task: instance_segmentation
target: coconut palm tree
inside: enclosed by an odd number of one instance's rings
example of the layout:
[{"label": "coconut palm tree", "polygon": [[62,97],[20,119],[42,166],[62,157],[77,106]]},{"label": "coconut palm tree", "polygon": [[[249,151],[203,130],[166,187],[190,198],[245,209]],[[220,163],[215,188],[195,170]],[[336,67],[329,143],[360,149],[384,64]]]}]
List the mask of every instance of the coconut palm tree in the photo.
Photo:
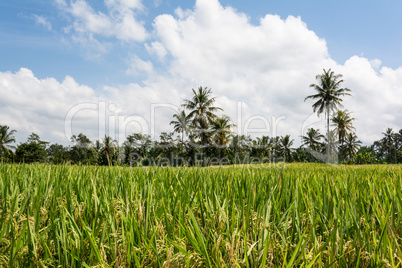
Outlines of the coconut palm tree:
[{"label": "coconut palm tree", "polygon": [[214,112],[223,109],[214,106],[215,101],[215,97],[211,97],[212,91],[206,87],[205,88],[199,87],[197,91],[192,88],[193,96],[191,100],[185,100],[182,106],[191,111],[188,116],[192,123],[194,127],[198,130],[198,137],[200,138],[201,144],[206,145],[209,141],[210,135],[208,135],[208,127],[217,117]]},{"label": "coconut palm tree", "polygon": [[111,161],[114,155],[116,154],[117,150],[117,141],[112,139],[110,136],[106,136],[106,134],[103,140],[103,144],[102,151],[105,153],[107,161],[109,166],[111,165]]},{"label": "coconut palm tree", "polygon": [[173,115],[173,117],[177,120],[172,120],[169,124],[174,126],[174,132],[181,134],[181,143],[184,144],[184,135],[188,133],[189,132],[190,118],[186,115],[185,111],[182,111],[178,113]]},{"label": "coconut palm tree", "polygon": [[285,136],[280,138],[280,142],[279,144],[281,152],[282,152],[286,162],[290,161],[291,159],[291,152],[294,150],[290,147],[293,145],[294,140],[292,139],[291,141],[290,136],[291,135],[287,135]]},{"label": "coconut palm tree", "polygon": [[304,146],[306,146],[311,149],[318,152],[322,146],[322,142],[319,141],[324,138],[324,135],[321,134],[319,130],[320,129],[309,128],[306,133],[306,136],[301,136],[302,144]]},{"label": "coconut palm tree", "polygon": [[11,149],[13,149],[16,147],[15,146],[9,144],[16,141],[14,136],[12,135],[17,131],[15,130],[10,130],[9,127],[10,126],[0,125],[0,154],[4,153],[6,154],[10,153]]},{"label": "coconut palm tree", "polygon": [[362,142],[359,140],[357,140],[357,136],[353,133],[348,133],[345,138],[343,147],[345,151],[346,156],[350,157],[348,158],[353,158],[353,157],[359,149],[361,145]]},{"label": "coconut palm tree", "polygon": [[219,147],[223,147],[229,144],[229,135],[234,134],[231,130],[232,127],[236,127],[236,125],[234,124],[230,124],[230,118],[227,116],[221,116],[223,117],[218,117],[213,121],[211,123],[211,128],[214,134],[214,138],[215,144],[219,146]]},{"label": "coconut palm tree", "polygon": [[328,161],[332,163],[336,163],[338,161],[338,157],[337,155],[339,147],[339,144],[337,140],[337,136],[335,130],[330,130],[327,134],[325,138],[325,144],[327,145],[325,149],[325,147],[323,147],[323,152],[325,152],[327,157],[326,161]]},{"label": "coconut palm tree", "polygon": [[250,137],[249,136],[241,135],[233,135],[230,144],[231,150],[233,153],[241,158],[242,157],[249,152],[252,145],[252,141]]},{"label": "coconut palm tree", "polygon": [[[341,97],[346,95],[350,96],[350,89],[346,88],[341,88],[340,84],[345,81],[341,80],[342,74],[336,75],[330,68],[327,72],[324,68],[324,73],[316,76],[316,80],[320,83],[310,85],[316,92],[316,94],[305,97],[305,101],[308,99],[318,100],[312,105],[314,113],[315,111],[319,115],[325,113],[327,121],[327,132],[329,135],[330,131],[329,129],[330,113],[339,108],[340,107],[343,107]],[[328,147],[332,146],[328,142]],[[330,148],[328,148],[328,152],[331,152]]]},{"label": "coconut palm tree", "polygon": [[335,126],[335,129],[337,133],[339,142],[341,146],[343,144],[348,133],[354,133],[355,129],[352,124],[352,121],[356,118],[352,118],[347,110],[341,111],[343,110],[338,110],[331,120],[334,123],[331,125]]},{"label": "coconut palm tree", "polygon": [[381,133],[385,136],[384,137],[382,140],[383,147],[385,152],[386,152],[386,161],[389,163],[396,163],[397,155],[396,145],[397,143],[397,135],[394,133],[392,128],[387,128],[385,132]]}]

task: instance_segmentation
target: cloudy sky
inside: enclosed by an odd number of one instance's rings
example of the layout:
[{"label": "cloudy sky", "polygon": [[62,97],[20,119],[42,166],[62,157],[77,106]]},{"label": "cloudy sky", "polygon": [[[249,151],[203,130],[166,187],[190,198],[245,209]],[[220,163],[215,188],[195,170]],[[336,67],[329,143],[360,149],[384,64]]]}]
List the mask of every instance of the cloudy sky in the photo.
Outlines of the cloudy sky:
[{"label": "cloudy sky", "polygon": [[236,132],[252,136],[289,134],[300,145],[300,137],[308,127],[324,128],[324,121],[312,113],[312,101],[303,102],[306,96],[314,93],[309,85],[316,82],[314,77],[328,67],[344,77],[343,86],[351,89],[353,97],[344,97],[344,107],[353,113],[358,137],[367,145],[378,139],[388,126],[396,130],[402,129],[402,2],[398,0],[313,1],[213,0],[182,1],[174,0],[107,0],[103,1],[65,0],[17,0],[0,2],[0,123],[17,130],[17,143],[24,142],[31,132],[37,132],[43,139],[56,143],[67,144],[72,134],[84,133],[94,140],[109,135],[123,142],[126,135],[136,132],[150,134],[157,138],[161,131],[173,131],[169,123],[183,101],[191,96],[191,89],[201,86],[211,88],[218,103],[237,125]]}]

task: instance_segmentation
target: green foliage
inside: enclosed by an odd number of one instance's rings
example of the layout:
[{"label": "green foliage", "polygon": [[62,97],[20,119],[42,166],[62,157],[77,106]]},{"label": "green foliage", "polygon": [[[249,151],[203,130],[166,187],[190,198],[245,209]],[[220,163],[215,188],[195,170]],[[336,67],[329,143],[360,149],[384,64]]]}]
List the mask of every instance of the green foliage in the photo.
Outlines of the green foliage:
[{"label": "green foliage", "polygon": [[30,163],[37,162],[42,163],[47,161],[47,157],[46,146],[48,142],[40,140],[40,136],[35,133],[32,133],[28,138],[27,142],[19,145],[16,150],[16,160],[19,162]]},{"label": "green foliage", "polygon": [[110,167],[30,165],[2,164],[0,168],[0,267],[7,267],[188,267],[401,267],[402,250],[402,192],[402,167],[389,165],[355,166],[331,166],[320,164],[259,165],[224,168],[132,168]]},{"label": "green foliage", "polygon": [[1,125],[0,126],[0,161],[7,161],[13,153],[12,150],[16,147],[10,144],[15,143],[15,137],[12,135],[17,131],[15,130],[10,130],[9,126]]},{"label": "green foliage", "polygon": [[[94,165],[98,163],[99,158],[99,154],[96,147],[94,147],[90,139],[85,135],[81,133],[77,135],[79,136],[73,135],[70,140],[76,144],[68,150],[69,159],[72,163],[76,164],[89,165]],[[96,144],[100,146],[99,142]]]}]

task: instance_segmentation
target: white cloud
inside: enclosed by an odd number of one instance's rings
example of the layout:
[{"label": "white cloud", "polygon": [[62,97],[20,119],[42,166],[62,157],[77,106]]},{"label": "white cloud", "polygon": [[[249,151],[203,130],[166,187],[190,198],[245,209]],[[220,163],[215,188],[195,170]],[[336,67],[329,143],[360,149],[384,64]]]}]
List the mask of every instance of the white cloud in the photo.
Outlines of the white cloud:
[{"label": "white cloud", "polygon": [[[79,103],[94,100],[95,94],[93,90],[87,86],[79,85],[73,78],[68,76],[60,83],[56,79],[52,78],[39,79],[35,77],[31,70],[22,67],[18,72],[14,73],[8,72],[0,72],[0,91],[3,96],[0,101],[0,112],[4,117],[2,115],[2,124],[6,124],[19,132],[18,135],[24,134],[25,136],[17,141],[24,141],[24,138],[31,132],[36,132],[47,139],[61,142],[60,138],[49,135],[50,131],[63,132],[64,126],[64,118],[71,107]],[[85,113],[77,114],[77,122],[86,119]],[[84,124],[94,127],[90,122],[85,122]]]},{"label": "white cloud", "polygon": [[105,3],[109,8],[114,9],[132,9],[143,10],[144,8],[143,4],[142,4],[141,0],[105,0]]},{"label": "white cloud", "polygon": [[[303,102],[305,97],[314,93],[309,85],[315,82],[316,75],[329,68],[344,76],[344,86],[352,90],[353,97],[345,97],[344,105],[358,119],[355,123],[359,139],[368,144],[381,137],[381,133],[389,126],[398,131],[402,126],[402,68],[392,69],[381,65],[380,61],[367,59],[360,56],[353,56],[343,64],[338,64],[330,58],[325,41],[308,28],[300,18],[291,16],[284,18],[274,15],[265,15],[258,25],[251,24],[247,16],[229,7],[222,7],[217,0],[197,0],[194,10],[176,11],[176,17],[168,14],[158,16],[154,22],[154,40],[145,46],[148,52],[163,62],[165,68],[158,73],[157,63],[135,56],[131,56],[127,74],[145,73],[147,78],[139,83],[125,85],[105,86],[100,92],[78,84],[69,76],[61,83],[52,78],[38,79],[26,68],[14,74],[9,72],[0,73],[0,94],[7,97],[0,99],[0,112],[5,115],[3,120],[15,129],[37,129],[45,133],[50,128],[58,132],[47,134],[57,141],[64,128],[63,119],[70,108],[85,101],[95,103],[106,100],[117,107],[114,112],[130,121],[125,129],[119,131],[121,142],[125,134],[142,129],[147,132],[154,124],[157,132],[172,130],[169,124],[175,107],[191,96],[191,89],[200,86],[210,87],[217,98],[217,105],[222,106],[244,134],[246,124],[263,127],[263,119],[269,123],[270,132],[257,134],[281,135],[290,134],[298,145],[304,122],[312,115],[312,101]],[[67,7],[71,9],[78,3],[75,11],[73,29],[77,33],[105,35],[119,24],[111,16],[96,12],[84,1],[77,1]],[[77,117],[77,128],[82,132],[96,132],[99,114],[94,113],[85,122],[84,113]],[[140,10],[139,1],[127,2],[108,1],[107,5],[112,11],[112,5],[119,8],[116,14],[121,20],[124,10],[135,8]],[[323,127],[326,122],[319,122],[313,127]],[[108,33],[117,37],[117,33]],[[141,122],[147,125],[144,129]],[[239,101],[242,107],[239,111]]]},{"label": "white cloud", "polygon": [[107,42],[101,42],[96,39],[93,35],[94,34],[79,34],[72,36],[72,40],[74,43],[78,43],[83,45],[82,50],[83,48],[85,58],[90,59],[95,59],[99,58],[108,51],[111,46],[111,44]]},{"label": "white cloud", "polygon": [[34,14],[33,13],[33,17],[36,23],[43,26],[48,30],[50,31],[52,30],[52,26],[50,22],[43,16],[38,15]]},{"label": "white cloud", "polygon": [[[5,97],[0,98],[0,111],[2,115],[0,124],[8,125],[13,129],[17,130],[17,142],[24,142],[31,132],[37,132],[43,139],[60,143],[67,144],[72,134],[84,133],[93,140],[102,139],[106,134],[118,139],[122,143],[127,135],[137,132],[149,133],[154,128],[157,136],[159,132],[164,131],[165,123],[170,121],[172,114],[176,111],[176,107],[169,104],[170,99],[179,99],[179,95],[173,83],[161,77],[154,80],[150,79],[145,85],[131,84],[114,87],[105,86],[102,90],[95,90],[87,86],[78,84],[72,77],[68,76],[61,82],[53,78],[38,79],[28,68],[22,68],[15,73],[9,72],[0,72],[0,94]],[[162,96],[161,92],[170,92]],[[140,59],[134,59],[140,62]],[[154,113],[155,117],[151,118]]]},{"label": "white cloud", "polygon": [[[315,75],[321,73],[323,68],[330,68],[344,75],[344,85],[352,89],[354,98],[345,97],[344,106],[355,113],[358,136],[365,142],[369,143],[379,138],[386,127],[402,128],[402,68],[395,70],[381,66],[381,61],[375,59],[371,61],[354,55],[343,65],[338,64],[329,57],[326,42],[309,29],[301,19],[291,16],[283,20],[278,15],[267,15],[261,19],[259,25],[252,25],[247,16],[229,7],[222,7],[217,0],[197,0],[194,10],[176,10],[177,18],[170,15],[161,15],[156,18],[154,24],[155,33],[159,50],[166,50],[162,57],[171,56],[169,72],[171,79],[183,81],[182,93],[190,94],[190,88],[201,85],[211,87],[216,96],[224,96],[216,100],[236,122],[237,118],[237,101],[243,101],[249,106],[243,110],[243,123],[254,115],[265,116],[278,135],[291,134],[294,139],[299,140],[303,123],[312,113],[311,102],[304,102],[305,97],[313,93],[309,85],[315,82]],[[273,117],[286,116],[277,125]],[[156,54],[155,50],[147,47],[150,52]],[[326,123],[322,122],[313,126],[318,127]]]},{"label": "white cloud", "polygon": [[125,42],[143,42],[148,38],[148,34],[144,26],[144,23],[136,18],[136,11],[142,11],[144,8],[140,0],[106,0],[105,3],[108,11],[108,15],[99,11],[95,11],[85,0],[77,0],[76,1],[72,1],[68,4],[64,1],[60,1],[56,2],[59,8],[67,14],[71,16],[73,23],[65,28],[67,33],[71,32],[76,39],[88,39],[87,36],[91,36],[92,39],[96,39],[98,36],[108,38],[112,37]]},{"label": "white cloud", "polygon": [[152,62],[148,61],[145,61],[141,59],[137,56],[132,56],[130,62],[129,67],[126,71],[127,74],[136,76],[137,75],[144,73],[150,75],[154,71]]},{"label": "white cloud", "polygon": [[358,136],[363,140],[368,142],[379,139],[386,128],[390,127],[397,131],[402,128],[402,66],[394,70],[387,67],[382,67],[377,71],[378,67],[374,66],[368,59],[356,56],[352,56],[343,66],[338,66],[337,70],[344,75],[345,86],[351,89],[353,97],[345,100],[345,107],[354,112],[353,115],[357,120],[355,124]]},{"label": "white cloud", "polygon": [[167,55],[167,51],[165,47],[159,42],[153,42],[149,45],[150,44],[145,44],[145,46],[149,54],[154,55],[156,55],[160,61],[163,61],[166,55]]}]

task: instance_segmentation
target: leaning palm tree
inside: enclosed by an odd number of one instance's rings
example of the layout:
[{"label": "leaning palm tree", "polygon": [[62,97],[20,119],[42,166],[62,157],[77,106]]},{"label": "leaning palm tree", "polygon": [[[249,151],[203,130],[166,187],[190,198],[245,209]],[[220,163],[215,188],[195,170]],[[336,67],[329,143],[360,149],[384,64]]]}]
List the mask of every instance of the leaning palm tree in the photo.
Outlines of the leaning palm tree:
[{"label": "leaning palm tree", "polygon": [[186,115],[185,111],[182,111],[178,113],[173,115],[173,117],[177,120],[172,120],[169,124],[174,126],[174,131],[180,134],[181,134],[181,143],[184,144],[184,135],[188,133],[189,132],[190,118]]},{"label": "leaning palm tree", "polygon": [[320,129],[309,128],[306,133],[306,136],[301,136],[302,144],[304,146],[306,146],[311,149],[318,152],[322,146],[322,143],[319,141],[324,138],[324,135],[321,134],[319,130]]},{"label": "leaning palm tree", "polygon": [[[340,84],[345,81],[341,80],[342,74],[336,75],[332,72],[330,68],[327,72],[324,68],[324,73],[316,76],[317,81],[318,80],[319,84],[313,84],[309,85],[316,91],[316,94],[305,97],[305,101],[308,99],[318,100],[312,105],[314,113],[315,111],[319,115],[325,113],[327,121],[327,133],[330,133],[329,127],[330,113],[339,107],[343,107],[341,96],[352,95],[349,93],[351,90],[347,88],[340,88]],[[328,142],[328,147],[332,146]],[[330,153],[330,148],[328,148],[328,152]]]},{"label": "leaning palm tree", "polygon": [[214,134],[214,138],[215,144],[219,146],[219,147],[223,147],[229,144],[229,138],[228,140],[229,135],[234,134],[231,130],[232,127],[236,127],[236,125],[234,124],[230,124],[230,118],[227,116],[217,117],[213,122],[212,120],[211,128]]},{"label": "leaning palm tree", "polygon": [[333,116],[331,120],[334,123],[331,125],[335,126],[335,129],[338,135],[338,139],[341,146],[343,144],[348,133],[354,133],[355,129],[352,124],[352,121],[356,118],[352,118],[347,110],[341,111],[343,110],[338,110],[336,114]]},{"label": "leaning palm tree", "polygon": [[345,142],[343,146],[345,150],[346,155],[351,159],[356,153],[359,149],[361,145],[362,142],[359,140],[357,140],[357,136],[353,133],[348,133],[346,137],[344,142]]},{"label": "leaning palm tree", "polygon": [[16,141],[14,136],[12,135],[17,131],[15,130],[9,130],[9,126],[1,125],[0,126],[0,154],[4,153],[6,154],[10,153],[11,149],[13,149],[16,147],[12,145],[9,144]]},{"label": "leaning palm tree", "polygon": [[106,134],[103,140],[103,145],[102,149],[105,153],[108,163],[109,167],[111,165],[111,161],[113,156],[116,154],[117,150],[117,141],[112,139],[110,136],[106,136]]},{"label": "leaning palm tree", "polygon": [[185,100],[182,106],[191,111],[188,116],[192,123],[194,127],[198,129],[198,135],[203,146],[209,142],[208,128],[211,122],[213,122],[217,117],[214,112],[223,109],[214,106],[215,101],[215,97],[211,97],[212,92],[211,89],[199,87],[197,91],[192,88],[193,96],[191,100]]}]

